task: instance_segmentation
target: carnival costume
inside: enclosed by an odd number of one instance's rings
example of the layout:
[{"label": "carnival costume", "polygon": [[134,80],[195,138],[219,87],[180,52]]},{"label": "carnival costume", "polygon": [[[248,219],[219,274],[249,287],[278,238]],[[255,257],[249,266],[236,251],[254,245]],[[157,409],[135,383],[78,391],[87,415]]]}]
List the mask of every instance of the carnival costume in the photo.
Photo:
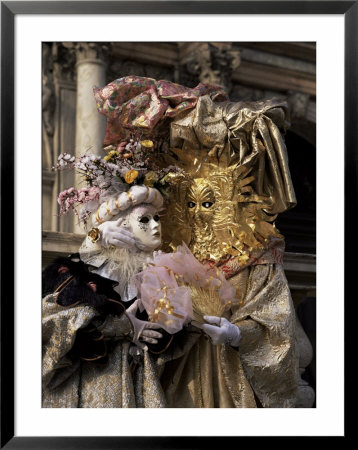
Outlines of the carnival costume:
[{"label": "carnival costume", "polygon": [[[154,164],[154,170],[139,171],[130,167],[119,174],[113,166],[108,167],[129,183],[143,179],[140,195],[154,194],[156,186],[167,198],[167,208],[162,218],[165,255],[154,255],[147,269],[143,267],[143,259],[136,267],[144,270],[134,282],[124,283],[108,257],[112,249],[101,225],[134,200],[129,190],[114,182],[104,190],[99,185],[91,185],[84,193],[71,191],[60,196],[61,211],[73,207],[72,198],[83,205],[82,221],[90,217],[94,226],[80,250],[81,259],[87,264],[94,265],[96,274],[119,282],[117,292],[123,305],[142,292],[145,270],[158,273],[164,268],[172,273],[167,280],[193,292],[213,297],[210,281],[215,277],[209,270],[215,270],[219,288],[229,280],[231,287],[221,292],[219,300],[226,299],[223,312],[211,315],[204,307],[199,321],[170,304],[169,285],[157,288],[165,292],[151,310],[142,303],[136,303],[153,323],[173,317],[181,320],[181,326],[164,350],[153,355],[146,351],[140,353],[138,369],[132,374],[129,366],[131,341],[126,326],[121,325],[115,351],[108,355],[109,362],[101,369],[67,361],[79,331],[86,328],[99,313],[91,304],[75,305],[64,311],[56,302],[56,295],[52,293],[44,306],[45,340],[44,348],[50,362],[45,364],[57,377],[45,377],[44,406],[133,407],[294,407],[298,380],[298,357],[295,340],[295,314],[282,265],[284,241],[273,223],[277,214],[296,204],[288,167],[286,150],[280,131],[287,126],[285,105],[276,101],[256,103],[230,103],[220,87],[200,85],[192,90],[169,82],[137,77],[124,77],[95,92],[98,110],[108,118],[105,142],[108,161],[135,160],[135,142],[154,144],[146,161]],[[194,280],[185,276],[172,259],[194,257],[207,269],[194,271]],[[131,245],[129,235],[116,247]],[[66,154],[60,162],[74,162]],[[64,366],[65,377],[56,374]]]},{"label": "carnival costume", "polygon": [[237,291],[237,302],[225,317],[240,328],[241,339],[238,351],[227,345],[213,346],[201,336],[191,337],[181,343],[178,359],[166,364],[162,380],[169,406],[181,407],[295,407],[299,375],[295,312],[286,278],[283,270],[284,240],[273,224],[278,214],[295,205],[296,201],[289,170],[285,145],[281,133],[287,126],[287,111],[284,103],[274,100],[252,103],[213,102],[207,95],[199,99],[195,109],[182,118],[175,119],[171,125],[171,157],[185,172],[180,175],[181,181],[171,190],[171,203],[163,220],[164,240],[173,250],[184,241],[199,261],[221,269]]},{"label": "carnival costume", "polygon": [[[57,259],[43,271],[43,288],[45,296],[43,300],[43,407],[164,407],[166,403],[151,356],[161,353],[170,344],[172,337],[163,330],[157,335],[159,326],[147,322],[148,316],[137,311],[135,294],[128,287],[131,275],[141,268],[150,252],[104,249],[97,245],[91,232],[82,246],[78,255]],[[151,188],[135,186],[116,197],[117,204],[125,211],[124,197],[131,195],[134,204],[142,203],[142,192],[147,192],[146,205],[160,206],[162,202],[160,193]],[[117,258],[120,253],[126,253],[125,258]],[[110,253],[116,253],[115,259]],[[145,336],[144,342],[139,340]],[[162,339],[154,339],[158,336]]]}]

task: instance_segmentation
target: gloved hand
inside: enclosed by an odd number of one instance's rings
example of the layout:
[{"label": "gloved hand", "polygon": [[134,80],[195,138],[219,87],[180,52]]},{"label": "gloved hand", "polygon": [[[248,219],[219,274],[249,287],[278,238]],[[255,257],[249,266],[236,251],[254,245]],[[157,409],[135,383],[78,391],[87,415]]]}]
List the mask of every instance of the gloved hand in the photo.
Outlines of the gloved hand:
[{"label": "gloved hand", "polygon": [[210,324],[199,324],[195,321],[194,325],[201,329],[211,338],[211,342],[215,345],[226,344],[230,345],[234,347],[238,347],[241,337],[240,329],[235,325],[229,322],[226,318],[222,318],[214,316],[204,316],[204,319]]},{"label": "gloved hand", "polygon": [[154,344],[158,343],[158,339],[163,338],[162,334],[153,330],[161,328],[159,324],[141,320],[135,317],[136,312],[138,307],[139,300],[137,300],[125,311],[130,320],[133,326],[134,331],[134,335],[132,341],[138,346],[143,349],[147,350],[149,348],[144,344],[140,341],[151,343]]},{"label": "gloved hand", "polygon": [[108,248],[112,245],[116,247],[125,248],[130,248],[136,245],[137,240],[131,231],[127,229],[122,226],[123,218],[121,218],[116,221],[107,221],[98,226],[101,236],[101,243],[104,248]]}]

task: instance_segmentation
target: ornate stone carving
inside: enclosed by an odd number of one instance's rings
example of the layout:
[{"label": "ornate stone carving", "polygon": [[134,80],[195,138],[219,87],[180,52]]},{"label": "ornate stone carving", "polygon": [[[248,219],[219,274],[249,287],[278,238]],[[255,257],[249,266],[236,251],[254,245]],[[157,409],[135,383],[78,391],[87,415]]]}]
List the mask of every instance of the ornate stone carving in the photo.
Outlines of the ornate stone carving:
[{"label": "ornate stone carving", "polygon": [[77,61],[77,65],[84,62],[105,64],[106,60],[111,48],[111,44],[107,43],[82,42],[80,43],[73,43],[75,44],[69,43],[65,45],[70,46],[75,49],[76,53]]},{"label": "ornate stone carving", "polygon": [[218,84],[226,88],[227,92],[230,92],[232,85],[232,81],[231,80],[233,71],[240,65],[240,51],[233,48],[231,43],[202,43],[195,46],[189,57],[187,56],[184,57],[186,71],[192,76],[197,77],[200,82],[205,83]]},{"label": "ornate stone carving", "polygon": [[65,81],[73,83],[76,79],[76,56],[73,48],[71,43],[60,43],[54,42],[52,46],[53,74],[55,82],[57,80]]},{"label": "ornate stone carving", "polygon": [[306,119],[310,95],[306,94],[307,93],[289,91],[287,100],[289,105],[292,120],[298,119]]},{"label": "ornate stone carving", "polygon": [[80,43],[66,42],[60,43],[52,43],[52,53],[54,77],[56,80],[67,81],[72,83],[76,81],[77,76],[76,65],[85,62],[95,63],[105,65],[107,57],[110,51],[111,45],[108,43],[104,44],[100,43],[94,43],[82,42]]}]

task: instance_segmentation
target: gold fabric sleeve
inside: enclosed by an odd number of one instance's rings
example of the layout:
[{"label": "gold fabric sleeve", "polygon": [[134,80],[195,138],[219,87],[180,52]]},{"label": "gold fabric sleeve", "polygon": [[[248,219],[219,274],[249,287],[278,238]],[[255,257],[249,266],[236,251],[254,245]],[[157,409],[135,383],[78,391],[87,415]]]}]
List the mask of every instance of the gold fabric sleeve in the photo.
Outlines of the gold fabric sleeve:
[{"label": "gold fabric sleeve", "polygon": [[72,307],[64,307],[56,303],[56,294],[50,294],[43,299],[42,308],[42,350],[43,354],[42,363],[42,372],[43,388],[53,388],[57,385],[62,383],[67,376],[71,375],[72,371],[78,367],[73,367],[72,361],[66,355],[71,349],[75,341],[76,333],[79,329],[87,326],[92,320],[98,314],[94,308],[86,305],[80,305]]},{"label": "gold fabric sleeve", "polygon": [[[82,305],[66,308],[55,304],[55,295],[51,294],[43,299],[43,386],[42,407],[47,408],[130,408],[141,407],[158,408],[167,406],[162,388],[159,381],[158,369],[151,355],[146,351],[133,366],[130,349],[136,348],[128,340],[126,334],[132,330],[128,317],[124,314],[117,320],[109,320],[103,324],[109,334],[117,334],[108,342],[108,361],[105,365],[94,362],[72,361],[66,356],[73,345],[77,331],[93,321],[98,313],[91,307]],[[122,340],[119,335],[124,335]]]},{"label": "gold fabric sleeve", "polygon": [[133,336],[133,326],[129,318],[125,312],[121,317],[115,316],[110,315],[106,317],[105,322],[96,328],[106,337],[119,338],[128,338],[129,336]]},{"label": "gold fabric sleeve", "polygon": [[296,317],[287,281],[282,266],[278,264],[264,264],[253,266],[245,270],[229,280],[240,290],[240,279],[244,276],[247,280],[247,289],[239,306],[234,307],[231,322],[239,326],[242,336],[239,349],[240,358],[247,378],[260,401],[263,407],[295,407],[299,374],[298,363],[298,354],[296,342]]}]

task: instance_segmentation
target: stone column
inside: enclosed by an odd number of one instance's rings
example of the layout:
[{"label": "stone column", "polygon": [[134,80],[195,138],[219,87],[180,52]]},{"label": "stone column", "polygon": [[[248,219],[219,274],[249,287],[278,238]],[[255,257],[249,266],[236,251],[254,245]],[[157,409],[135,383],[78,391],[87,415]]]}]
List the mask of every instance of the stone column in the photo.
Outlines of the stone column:
[{"label": "stone column", "polygon": [[[79,43],[75,45],[77,61],[77,89],[76,112],[76,134],[75,151],[77,156],[87,151],[96,154],[102,154],[102,147],[105,131],[106,121],[105,117],[97,112],[93,91],[94,86],[103,87],[106,83],[106,64],[104,59],[107,48],[105,45],[98,43]],[[75,233],[84,233],[83,227],[78,225],[77,217],[75,217],[74,230]],[[76,175],[75,185],[79,187],[83,184],[81,178]]]}]

